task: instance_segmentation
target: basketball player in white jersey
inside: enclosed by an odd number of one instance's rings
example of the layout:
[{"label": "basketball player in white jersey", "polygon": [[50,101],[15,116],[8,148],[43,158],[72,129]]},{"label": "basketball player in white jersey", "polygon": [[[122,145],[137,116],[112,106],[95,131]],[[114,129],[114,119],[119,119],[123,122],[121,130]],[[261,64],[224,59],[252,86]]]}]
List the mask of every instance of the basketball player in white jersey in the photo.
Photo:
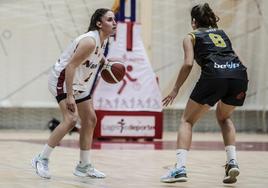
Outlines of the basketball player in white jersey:
[{"label": "basketball player in white jersey", "polygon": [[91,98],[92,91],[96,82],[100,70],[105,60],[103,54],[109,36],[114,34],[116,30],[116,24],[114,14],[110,9],[105,9],[101,8],[96,10],[92,16],[88,32],[76,38],[62,54],[52,69],[49,79],[49,89],[57,100],[61,111],[63,115],[63,120],[52,133],[49,138],[41,153],[32,159],[32,165],[40,177],[49,179],[51,177],[49,173],[48,164],[50,155],[53,150],[67,133],[75,126],[78,118],[79,117],[81,121],[80,138],[80,163],[75,167],[74,175],[84,177],[104,178],[105,174],[95,169],[90,160],[90,150],[92,142],[93,134],[96,123],[96,116]]}]

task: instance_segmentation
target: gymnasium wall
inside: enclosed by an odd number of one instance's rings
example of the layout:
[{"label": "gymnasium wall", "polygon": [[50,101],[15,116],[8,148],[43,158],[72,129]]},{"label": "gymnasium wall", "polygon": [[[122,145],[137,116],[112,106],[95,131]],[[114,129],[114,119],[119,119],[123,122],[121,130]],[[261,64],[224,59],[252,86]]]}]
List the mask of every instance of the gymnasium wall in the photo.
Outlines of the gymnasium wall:
[{"label": "gymnasium wall", "polygon": [[[47,88],[47,80],[48,72],[62,51],[71,40],[78,35],[85,32],[89,24],[89,18],[96,8],[105,7],[110,8],[113,4],[113,0],[20,0],[0,0],[0,84],[1,88],[0,95],[0,128],[11,128],[16,127],[37,128],[44,127],[49,119],[55,116],[60,118],[60,114],[54,109],[57,105]],[[268,55],[266,51],[267,37],[268,1],[262,0],[208,0],[211,6],[221,19],[218,25],[227,32],[233,42],[233,46],[247,67],[250,78],[248,96],[244,106],[238,109],[240,115],[236,116],[241,126],[241,131],[246,130],[254,131],[259,130],[267,132],[268,81],[268,74],[266,74],[266,61]],[[182,39],[191,30],[190,19],[190,8],[197,3],[206,1],[184,0],[137,0],[137,21],[142,23],[142,37],[153,68],[158,77],[161,91],[164,97],[171,90],[176,78],[179,68],[183,62]],[[164,109],[165,117],[165,125],[170,126],[176,129],[182,110],[195,83],[200,73],[199,67],[195,66],[189,78],[184,85],[173,106]],[[242,124],[249,126],[253,121],[259,124],[253,128],[245,128]],[[207,122],[211,122],[211,116],[206,116]],[[212,131],[216,129],[208,123]],[[27,127],[27,123],[32,125]]]},{"label": "gymnasium wall", "polygon": [[[267,110],[268,104],[268,74],[266,74],[266,68],[268,56],[266,45],[268,41],[268,24],[268,1],[262,0],[223,0],[217,1],[213,0],[207,1],[180,1],[172,0],[166,1],[156,0],[152,2],[152,40],[151,49],[152,53],[151,60],[156,72],[160,79],[160,85],[163,95],[166,95],[173,87],[179,69],[183,62],[182,40],[191,30],[190,10],[192,6],[199,2],[208,2],[217,15],[220,17],[219,27],[224,29],[232,40],[234,49],[241,58],[244,64],[248,67],[249,81],[249,85],[248,96],[244,107],[240,110]],[[189,78],[182,89],[172,108],[183,108],[194,85],[195,81],[199,78],[200,70],[196,65]]]},{"label": "gymnasium wall", "polygon": [[77,36],[86,32],[89,25],[91,14],[98,8],[103,7],[112,8],[113,0],[102,0],[100,1],[86,0],[2,0],[0,2],[0,64],[0,83],[1,87],[0,100],[0,107],[56,107],[55,101],[51,96],[47,88],[47,82],[48,72],[66,46]]}]

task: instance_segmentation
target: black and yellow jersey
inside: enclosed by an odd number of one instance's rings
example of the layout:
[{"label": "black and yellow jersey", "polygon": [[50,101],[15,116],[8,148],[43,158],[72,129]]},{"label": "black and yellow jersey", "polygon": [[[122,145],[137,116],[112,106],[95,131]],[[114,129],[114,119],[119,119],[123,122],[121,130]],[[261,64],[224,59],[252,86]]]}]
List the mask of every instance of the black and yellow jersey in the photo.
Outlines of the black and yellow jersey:
[{"label": "black and yellow jersey", "polygon": [[190,33],[189,34],[193,37],[194,53],[194,57],[196,61],[201,67],[202,71],[201,75],[201,79],[222,78],[247,79],[246,67],[242,64],[238,57],[233,50],[231,42],[229,38],[223,30],[214,28],[200,28]]}]

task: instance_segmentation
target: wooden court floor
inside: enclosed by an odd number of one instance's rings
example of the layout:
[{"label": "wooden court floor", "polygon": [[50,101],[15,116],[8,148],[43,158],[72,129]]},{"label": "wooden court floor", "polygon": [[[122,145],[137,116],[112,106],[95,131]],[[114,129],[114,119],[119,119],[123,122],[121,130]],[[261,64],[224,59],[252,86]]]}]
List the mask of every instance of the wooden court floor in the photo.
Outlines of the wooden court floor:
[{"label": "wooden court floor", "polygon": [[[45,141],[49,135],[49,132],[43,131],[24,131],[0,130],[0,188],[103,188],[170,188],[174,187],[187,188],[195,188],[199,187],[210,188],[226,187],[241,188],[268,188],[268,135],[244,134],[238,134],[237,141],[243,146],[238,151],[238,157],[241,173],[236,184],[230,185],[223,184],[222,180],[224,173],[225,154],[222,148],[215,149],[215,143],[221,142],[221,137],[219,133],[207,134],[194,133],[193,140],[193,147],[188,156],[187,166],[189,181],[185,183],[162,184],[159,180],[160,176],[166,173],[167,169],[173,166],[175,161],[175,153],[173,148],[165,145],[170,145],[174,146],[176,135],[175,133],[164,133],[164,140],[142,143],[130,142],[132,143],[116,142],[98,142],[98,147],[92,150],[92,160],[97,168],[106,173],[107,178],[102,179],[79,178],[72,175],[74,168],[79,157],[79,151],[77,147],[77,142],[78,134],[66,135],[61,146],[60,146],[51,154],[50,169],[52,177],[50,180],[42,179],[36,175],[30,164],[32,157],[41,150]],[[155,147],[155,143],[163,143],[161,148]],[[199,147],[199,143],[206,143],[207,147]]]}]

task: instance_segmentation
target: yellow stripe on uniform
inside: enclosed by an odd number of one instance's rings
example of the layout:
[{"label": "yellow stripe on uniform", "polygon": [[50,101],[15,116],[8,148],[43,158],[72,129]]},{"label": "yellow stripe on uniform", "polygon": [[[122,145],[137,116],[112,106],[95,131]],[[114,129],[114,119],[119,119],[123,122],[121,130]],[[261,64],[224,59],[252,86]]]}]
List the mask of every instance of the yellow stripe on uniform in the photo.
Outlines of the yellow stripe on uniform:
[{"label": "yellow stripe on uniform", "polygon": [[193,47],[195,44],[196,38],[194,33],[193,32],[189,32],[191,33],[188,33],[192,38]]}]

